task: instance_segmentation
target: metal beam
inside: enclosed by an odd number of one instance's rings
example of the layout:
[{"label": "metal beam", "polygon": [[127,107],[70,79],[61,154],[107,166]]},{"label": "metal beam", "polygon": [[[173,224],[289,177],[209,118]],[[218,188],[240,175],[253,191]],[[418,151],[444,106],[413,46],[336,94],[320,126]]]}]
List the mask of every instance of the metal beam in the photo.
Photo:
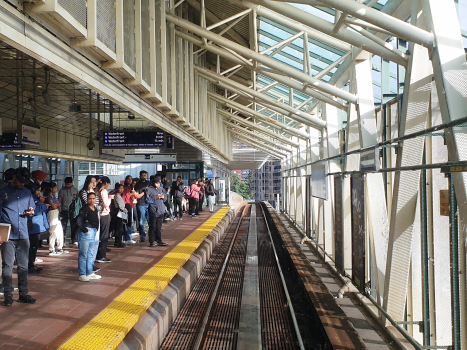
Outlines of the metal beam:
[{"label": "metal beam", "polygon": [[[426,31],[406,22],[393,17],[380,11],[354,1],[346,0],[318,0],[328,7],[333,7],[349,14],[355,17],[366,21],[390,32],[401,38],[421,45],[428,48],[433,48],[433,34]],[[308,3],[310,0],[303,0],[304,3]]]},{"label": "metal beam", "polygon": [[285,104],[280,103],[276,100],[262,93],[253,90],[245,86],[234,81],[212,72],[206,68],[195,66],[195,70],[211,78],[215,81],[217,80],[226,84],[230,85],[247,93],[254,97],[280,108],[294,115],[290,117],[307,125],[320,129],[326,125],[324,121],[314,116]]},{"label": "metal beam", "polygon": [[[228,59],[233,62],[250,69],[258,71],[263,75],[275,80],[283,84],[294,88],[295,90],[300,91],[317,99],[335,106],[343,110],[347,109],[347,105],[335,100],[330,96],[322,92],[312,89],[307,85],[302,84],[287,77],[286,76],[274,73],[271,70],[256,68],[246,64],[236,56],[229,52],[215,45],[207,45],[206,50]],[[192,35],[179,31],[175,31],[178,36],[199,46],[203,46],[203,41]]]},{"label": "metal beam", "polygon": [[231,113],[225,110],[217,109],[218,113],[222,114],[224,117],[229,118],[237,122],[242,124],[246,127],[257,130],[258,131],[271,137],[276,138],[295,147],[299,147],[299,143],[292,140],[280,134],[275,133],[271,130],[251,121],[245,119]]},{"label": "metal beam", "polygon": [[202,28],[188,21],[168,13],[166,18],[172,23],[212,41],[217,43],[228,49],[232,50],[247,59],[251,59],[260,63],[272,69],[276,69],[281,71],[293,78],[308,84],[312,87],[330,94],[349,102],[356,103],[357,99],[356,96],[329,84],[316,79],[304,73],[268,57],[266,57],[256,52],[231,41],[223,37]]},{"label": "metal beam", "polygon": [[[263,6],[271,10],[268,14],[263,15],[276,21],[281,20],[282,24],[293,28],[294,20],[305,25],[299,29],[308,26],[328,35],[330,35],[354,46],[365,50],[401,65],[406,66],[407,62],[393,53],[386,50],[379,45],[368,39],[358,34],[343,28],[341,28],[333,35],[334,24],[285,3],[265,0],[250,0],[239,3],[246,7],[250,7],[250,4],[256,4],[261,6],[256,10],[260,13],[259,9],[263,10]],[[284,20],[284,16],[288,17],[288,20]],[[351,50],[345,50],[346,53]]]},{"label": "metal beam", "polygon": [[[230,28],[227,32],[230,36],[240,44],[244,46],[249,46],[249,42],[234,30]],[[210,11],[206,9],[205,10],[205,15],[208,20],[214,23],[218,22],[221,20],[219,18]],[[195,0],[186,0],[186,2],[199,12],[201,12],[201,7],[199,2]]]},{"label": "metal beam", "polygon": [[258,143],[257,141],[248,138],[235,132],[235,131],[229,129],[228,131],[230,132],[232,139],[236,139],[236,140],[249,145],[259,150],[263,151],[267,153],[275,156],[279,158],[284,158],[288,157],[288,155],[284,153],[274,149],[266,145]]},{"label": "metal beam", "polygon": [[292,127],[287,126],[282,123],[243,105],[237,102],[228,99],[224,97],[217,94],[211,92],[207,92],[207,95],[217,101],[224,104],[228,107],[239,111],[243,113],[246,113],[259,120],[264,123],[289,134],[300,138],[306,140],[310,137],[307,133]]},{"label": "metal beam", "polygon": [[224,123],[227,127],[232,129],[232,128],[236,131],[243,133],[246,137],[251,137],[258,142],[264,142],[270,145],[270,147],[276,147],[282,150],[282,151],[291,152],[290,148],[279,143],[275,140],[267,138],[243,127],[237,124],[232,123],[224,119]]}]

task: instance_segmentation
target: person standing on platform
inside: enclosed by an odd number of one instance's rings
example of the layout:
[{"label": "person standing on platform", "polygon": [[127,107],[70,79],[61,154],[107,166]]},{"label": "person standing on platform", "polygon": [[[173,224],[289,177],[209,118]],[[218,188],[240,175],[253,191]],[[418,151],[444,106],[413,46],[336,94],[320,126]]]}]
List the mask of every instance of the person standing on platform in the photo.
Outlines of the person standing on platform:
[{"label": "person standing on platform", "polygon": [[124,190],[124,185],[116,182],[115,187],[113,205],[111,209],[112,223],[113,231],[114,229],[115,241],[114,246],[118,248],[124,248],[126,245],[122,241],[125,225],[127,220],[123,220],[122,216],[126,215],[128,219],[128,211],[126,208],[125,202],[122,197]]},{"label": "person standing on platform", "polygon": [[133,184],[133,180],[131,175],[127,175],[124,182],[124,189],[122,195],[125,205],[127,211],[128,219],[126,224],[126,228],[124,238],[124,244],[132,244],[137,243],[132,238],[133,223],[135,219],[134,214],[135,205],[134,201],[136,192],[134,190]]},{"label": "person standing on platform", "polygon": [[174,206],[174,210],[175,218],[176,220],[178,214],[180,220],[182,220],[183,214],[182,202],[183,200],[183,195],[185,188],[185,187],[182,181],[181,176],[177,176],[177,180],[172,183],[171,191],[172,201]]},{"label": "person standing on platform", "polygon": [[49,247],[49,256],[56,256],[69,253],[69,251],[63,250],[64,238],[63,230],[61,223],[59,219],[59,209],[61,204],[55,195],[57,192],[57,184],[54,182],[49,182],[47,186],[44,191],[44,195],[46,198],[46,202],[49,206],[47,214],[47,218],[49,223],[50,228]]},{"label": "person standing on platform", "polygon": [[64,186],[60,190],[58,194],[58,200],[61,204],[60,210],[61,222],[65,238],[68,224],[68,220],[70,221],[71,233],[71,240],[73,245],[78,245],[77,235],[77,231],[76,218],[69,217],[68,212],[68,208],[70,203],[78,194],[78,190],[73,185],[73,177],[66,177],[64,181]]},{"label": "person standing on platform", "polygon": [[110,180],[107,176],[103,176],[99,185],[98,192],[100,199],[101,210],[100,213],[100,224],[99,245],[97,254],[96,261],[100,263],[108,263],[113,262],[106,257],[107,248],[108,244],[110,229],[110,210],[111,200],[114,199],[114,195],[109,195],[107,190],[110,184]]},{"label": "person standing on platform", "polygon": [[93,271],[95,241],[99,227],[99,212],[95,205],[97,196],[94,192],[87,193],[87,204],[81,208],[80,212],[77,218],[77,224],[79,228],[78,236],[79,248],[78,266],[79,280],[87,283],[90,279],[99,279],[103,276],[96,275]]},{"label": "person standing on platform", "polygon": [[29,250],[29,254],[28,273],[38,273],[42,271],[42,268],[36,266],[35,264],[37,252],[41,238],[41,234],[43,234],[49,229],[49,225],[47,217],[48,204],[45,203],[45,198],[41,194],[41,185],[34,183],[31,188],[31,193],[34,199],[35,207],[34,215],[29,217],[29,237],[30,245]]},{"label": "person standing on platform", "polygon": [[199,194],[199,201],[198,210],[199,212],[203,211],[203,206],[205,195],[205,188],[204,177],[203,177],[199,179],[198,184],[199,189],[200,187]]},{"label": "person standing on platform", "polygon": [[189,207],[191,217],[196,219],[199,214],[199,193],[200,189],[198,185],[197,186],[197,181],[196,179],[191,181],[190,192],[189,200],[190,202],[190,209]]},{"label": "person standing on platform", "polygon": [[161,233],[162,231],[162,224],[165,212],[165,201],[167,200],[167,196],[163,188],[161,188],[161,177],[157,175],[153,177],[151,186],[147,188],[147,191],[145,196],[145,200],[149,205],[149,228],[148,232],[149,244],[150,247],[159,246],[167,246],[168,244],[162,241]]},{"label": "person standing on platform", "polygon": [[143,170],[140,173],[140,179],[134,188],[136,193],[135,197],[137,200],[137,204],[136,204],[139,220],[138,230],[140,235],[140,242],[145,242],[146,236],[144,229],[144,222],[145,218],[148,222],[148,204],[145,200],[145,194],[150,184],[150,183],[147,179],[147,175],[148,175],[147,171]]},{"label": "person standing on platform", "polygon": [[166,198],[167,200],[164,202],[166,207],[166,214],[163,221],[164,223],[168,222],[165,220],[170,219],[168,220],[173,221],[173,211],[171,205],[170,193],[170,189],[167,177],[166,175],[162,176],[162,188],[164,189]]},{"label": "person standing on platform", "polygon": [[17,168],[10,184],[0,190],[0,223],[10,225],[10,232],[9,241],[1,242],[2,268],[2,280],[4,292],[4,306],[11,306],[13,302],[13,292],[12,277],[15,258],[17,262],[17,266],[19,297],[19,302],[33,304],[36,300],[28,294],[28,269],[29,241],[28,218],[34,214],[35,208],[35,203],[30,191],[23,186],[30,181],[30,174],[27,168]]},{"label": "person standing on platform", "polygon": [[215,190],[212,178],[211,180],[208,180],[206,187],[207,200],[209,205],[209,212],[212,213],[214,212],[215,194]]}]

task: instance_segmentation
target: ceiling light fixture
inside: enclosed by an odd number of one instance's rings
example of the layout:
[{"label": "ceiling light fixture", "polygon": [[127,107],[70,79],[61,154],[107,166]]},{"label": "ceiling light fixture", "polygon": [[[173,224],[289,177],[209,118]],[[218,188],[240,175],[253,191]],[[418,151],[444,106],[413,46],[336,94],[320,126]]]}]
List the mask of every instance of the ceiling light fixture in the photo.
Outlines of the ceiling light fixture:
[{"label": "ceiling light fixture", "polygon": [[128,112],[128,119],[133,120],[136,118],[134,114],[130,112],[129,114]]}]

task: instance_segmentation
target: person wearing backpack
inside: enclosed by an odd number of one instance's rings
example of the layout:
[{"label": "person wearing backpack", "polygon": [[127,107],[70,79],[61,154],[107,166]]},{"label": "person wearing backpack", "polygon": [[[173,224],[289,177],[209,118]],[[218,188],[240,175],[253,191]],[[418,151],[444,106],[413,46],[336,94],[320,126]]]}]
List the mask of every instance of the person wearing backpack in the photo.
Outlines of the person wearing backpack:
[{"label": "person wearing backpack", "polygon": [[68,224],[68,221],[70,221],[71,233],[71,238],[72,244],[77,246],[78,244],[77,234],[78,230],[76,223],[76,217],[80,211],[73,217],[69,217],[69,206],[71,202],[74,198],[78,196],[78,190],[73,185],[73,177],[66,177],[64,181],[64,185],[60,190],[58,194],[58,200],[61,205],[60,210],[61,222],[63,229],[65,237]]},{"label": "person wearing backpack", "polygon": [[177,176],[177,181],[173,181],[170,193],[171,193],[173,205],[174,205],[174,209],[175,219],[177,218],[177,213],[178,215],[180,220],[184,220],[181,218],[183,217],[182,200],[184,195],[185,187],[182,181],[181,176]]}]

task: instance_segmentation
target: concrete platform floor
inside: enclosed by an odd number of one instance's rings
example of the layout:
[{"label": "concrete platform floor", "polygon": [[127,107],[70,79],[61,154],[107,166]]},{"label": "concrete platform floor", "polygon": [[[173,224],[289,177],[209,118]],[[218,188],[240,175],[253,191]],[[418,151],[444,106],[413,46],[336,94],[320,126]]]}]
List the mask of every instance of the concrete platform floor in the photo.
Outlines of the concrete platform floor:
[{"label": "concrete platform floor", "polygon": [[[56,349],[79,329],[87,323],[111,302],[116,297],[147,271],[151,267],[209,218],[213,215],[206,208],[196,220],[185,215],[183,221],[178,220],[163,225],[162,239],[170,245],[166,247],[149,247],[148,241],[130,245],[124,248],[115,248],[112,240],[108,245],[112,251],[106,255],[113,263],[95,263],[101,270],[102,279],[85,282],[78,281],[77,263],[78,257],[78,249],[74,247],[67,247],[71,254],[54,257],[48,257],[48,250],[39,250],[38,257],[45,262],[36,264],[45,269],[39,274],[29,275],[29,289],[32,296],[38,300],[34,305],[17,304],[18,292],[14,292],[13,298],[15,302],[9,307],[0,306],[0,349],[5,350],[19,349],[23,350]],[[15,270],[13,284],[17,283]],[[220,208],[216,206],[215,211]]]}]

